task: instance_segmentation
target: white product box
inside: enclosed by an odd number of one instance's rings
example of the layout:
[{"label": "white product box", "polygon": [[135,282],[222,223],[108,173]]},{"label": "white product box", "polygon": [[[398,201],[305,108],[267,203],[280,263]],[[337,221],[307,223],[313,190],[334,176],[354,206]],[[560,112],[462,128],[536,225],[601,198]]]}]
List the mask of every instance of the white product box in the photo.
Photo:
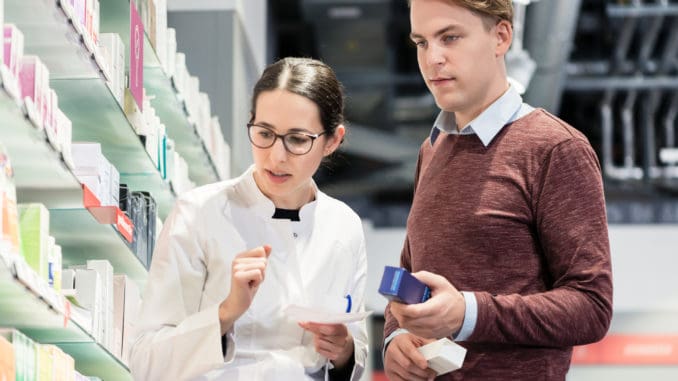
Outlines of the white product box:
[{"label": "white product box", "polygon": [[168,137],[166,140],[165,149],[166,149],[165,156],[166,160],[165,165],[165,179],[170,180],[174,179],[175,168],[174,161],[176,153],[174,147],[174,141]]},{"label": "white product box", "polygon": [[466,349],[446,338],[442,338],[434,342],[430,343],[418,348],[418,350],[428,362],[429,367],[438,373],[436,374],[439,376],[461,368],[466,354]]},{"label": "white product box", "polygon": [[110,84],[114,95],[121,106],[123,102],[125,83],[125,50],[124,45],[120,37],[117,33],[102,33],[99,38],[99,44],[102,49],[102,52],[105,51],[105,58],[111,80]]},{"label": "white product box", "polygon": [[175,58],[175,67],[174,76],[177,89],[185,100],[187,93],[188,78],[189,76],[186,65],[185,54],[178,52]]},{"label": "white product box", "polygon": [[[51,247],[50,255],[48,258],[49,274],[49,278],[50,284],[54,290],[60,293],[62,286],[63,259],[62,254],[62,249],[60,245],[54,243]],[[52,242],[54,238],[50,236]]]},{"label": "white product box", "polygon": [[56,119],[59,141],[59,150],[61,151],[63,160],[67,167],[71,169],[75,168],[73,160],[71,143],[72,145],[72,122],[61,110],[57,108],[56,113]]},{"label": "white product box", "polygon": [[96,271],[99,275],[102,287],[101,291],[101,342],[105,347],[111,351],[113,351],[114,338],[113,305],[114,305],[113,299],[114,295],[113,282],[113,268],[107,260],[88,260],[86,265],[88,269]]},{"label": "white product box", "polygon": [[157,121],[147,126],[145,137],[145,148],[156,167],[158,169],[159,135],[159,124]]},{"label": "white product box", "polygon": [[92,325],[91,334],[97,341],[101,341],[102,335],[102,324],[101,320],[102,310],[102,286],[101,279],[97,271],[88,269],[76,268],[74,279],[75,299],[77,300],[77,304],[90,312]]},{"label": "white product box", "polygon": [[171,77],[175,75],[176,61],[177,50],[176,31],[174,28],[167,28],[167,48],[165,60],[165,69],[168,76]]},{"label": "white product box", "polygon": [[110,165],[101,152],[101,147],[99,143],[85,142],[72,143],[72,151],[75,168],[73,172],[81,183],[86,185],[99,200],[102,206],[109,205],[110,201]]},{"label": "white product box", "polygon": [[[0,0],[0,23],[3,27],[3,42],[4,40],[4,4],[3,0]],[[0,49],[0,66],[4,61],[4,41],[3,43],[3,49]]]},{"label": "white product box", "polygon": [[60,151],[60,141],[59,132],[57,124],[57,110],[59,110],[58,105],[58,97],[54,89],[48,88],[48,98],[46,101],[45,113],[43,116],[43,125],[45,129],[48,140],[55,150]]},{"label": "white product box", "polygon": [[99,164],[97,172],[100,179],[100,192],[97,196],[100,201],[102,206],[111,206],[111,191],[110,193],[111,185],[111,166],[109,162],[103,156]]},{"label": "white product box", "polygon": [[109,190],[109,206],[114,206],[119,207],[119,196],[120,180],[120,176],[119,172],[116,167],[109,162],[108,164],[110,167],[109,172],[110,178],[109,185],[110,183]]},{"label": "white product box", "polygon": [[118,346],[114,347],[114,352],[123,362],[127,364],[129,360],[129,352],[131,344],[129,337],[134,323],[138,317],[140,309],[141,299],[139,289],[135,282],[131,280],[125,275],[114,275],[114,329],[116,337],[115,340]]},{"label": "white product box", "polygon": [[155,21],[156,21],[155,28],[156,29],[155,34],[155,49],[160,61],[161,66],[165,66],[167,55],[167,0],[155,0],[155,14],[156,12]]},{"label": "white product box", "polygon": [[211,127],[211,109],[210,100],[208,94],[200,91],[199,96],[198,106],[197,125],[197,130],[200,137],[204,140],[210,135],[209,130]]}]

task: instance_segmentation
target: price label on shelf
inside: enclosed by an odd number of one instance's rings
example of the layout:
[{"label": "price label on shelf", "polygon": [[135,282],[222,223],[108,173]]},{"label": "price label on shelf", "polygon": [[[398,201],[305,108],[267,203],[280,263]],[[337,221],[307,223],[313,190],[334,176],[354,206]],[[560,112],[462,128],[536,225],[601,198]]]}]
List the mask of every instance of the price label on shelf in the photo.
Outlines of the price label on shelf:
[{"label": "price label on shelf", "polygon": [[64,318],[64,327],[65,329],[68,325],[69,320],[70,322],[71,316],[71,305],[70,301],[66,300],[64,300],[64,306],[63,310]]}]

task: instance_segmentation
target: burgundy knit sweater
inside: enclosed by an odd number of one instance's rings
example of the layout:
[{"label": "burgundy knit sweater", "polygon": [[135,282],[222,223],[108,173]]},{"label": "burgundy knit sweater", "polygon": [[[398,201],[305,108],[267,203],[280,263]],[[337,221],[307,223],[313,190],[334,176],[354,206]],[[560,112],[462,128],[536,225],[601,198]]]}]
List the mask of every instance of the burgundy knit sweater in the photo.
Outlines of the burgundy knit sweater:
[{"label": "burgundy knit sweater", "polygon": [[[588,141],[580,132],[543,110],[538,109],[502,129],[486,148],[476,135],[440,135],[432,148],[428,139],[422,144],[416,176],[414,198],[407,224],[407,235],[401,258],[401,265],[413,272],[424,270],[445,276],[458,290],[474,292],[478,302],[478,317],[475,329],[468,341],[458,343],[468,349],[463,368],[439,378],[448,380],[564,380],[570,364],[572,346],[600,340],[607,333],[612,313],[612,278],[605,205],[599,163]],[[387,306],[385,338],[399,327]]]}]

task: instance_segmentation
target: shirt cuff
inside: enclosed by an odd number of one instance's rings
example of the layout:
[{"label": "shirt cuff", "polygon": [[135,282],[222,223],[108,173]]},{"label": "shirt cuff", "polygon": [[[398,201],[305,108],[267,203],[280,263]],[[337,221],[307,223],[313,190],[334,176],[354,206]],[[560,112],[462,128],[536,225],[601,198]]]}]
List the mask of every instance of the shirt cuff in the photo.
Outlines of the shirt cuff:
[{"label": "shirt cuff", "polygon": [[452,336],[454,341],[466,341],[470,337],[474,330],[477,322],[478,312],[477,301],[474,292],[461,292],[464,296],[466,309],[464,318],[462,326],[460,330],[456,336]]},{"label": "shirt cuff", "polygon": [[394,331],[384,340],[384,344],[382,350],[382,363],[384,362],[385,358],[385,352],[390,341],[400,334],[409,333],[409,331],[405,329],[401,328],[399,328]]}]

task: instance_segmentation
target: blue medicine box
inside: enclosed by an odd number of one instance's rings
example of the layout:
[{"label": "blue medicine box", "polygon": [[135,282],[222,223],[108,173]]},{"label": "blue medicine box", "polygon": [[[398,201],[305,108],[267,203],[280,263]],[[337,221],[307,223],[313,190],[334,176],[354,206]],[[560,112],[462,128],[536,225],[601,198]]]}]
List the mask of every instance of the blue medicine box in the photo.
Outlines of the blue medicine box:
[{"label": "blue medicine box", "polygon": [[385,266],[380,287],[378,292],[383,295],[389,300],[407,304],[413,304],[425,302],[430,296],[430,289],[423,283],[410,274],[406,269],[389,266]]}]

